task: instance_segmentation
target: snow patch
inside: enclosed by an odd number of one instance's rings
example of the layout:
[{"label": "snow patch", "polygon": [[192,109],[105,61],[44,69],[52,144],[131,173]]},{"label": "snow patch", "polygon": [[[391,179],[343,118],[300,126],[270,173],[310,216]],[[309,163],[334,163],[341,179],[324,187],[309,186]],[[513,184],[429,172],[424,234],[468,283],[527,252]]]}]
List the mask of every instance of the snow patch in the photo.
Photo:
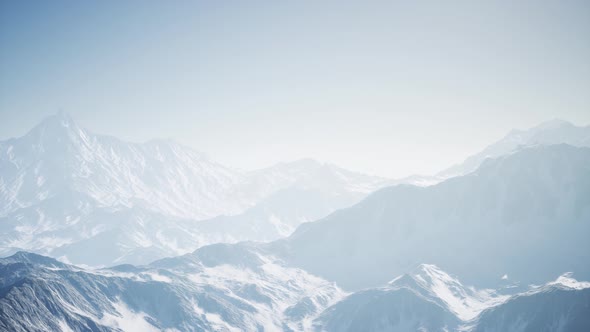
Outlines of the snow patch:
[{"label": "snow patch", "polygon": [[131,310],[121,301],[112,303],[113,306],[119,315],[105,314],[99,321],[100,324],[116,329],[119,329],[128,332],[158,332],[159,329],[150,324],[146,319],[148,316],[142,313],[136,313]]},{"label": "snow patch", "polygon": [[58,323],[59,327],[62,332],[74,332],[64,320],[60,320]]}]

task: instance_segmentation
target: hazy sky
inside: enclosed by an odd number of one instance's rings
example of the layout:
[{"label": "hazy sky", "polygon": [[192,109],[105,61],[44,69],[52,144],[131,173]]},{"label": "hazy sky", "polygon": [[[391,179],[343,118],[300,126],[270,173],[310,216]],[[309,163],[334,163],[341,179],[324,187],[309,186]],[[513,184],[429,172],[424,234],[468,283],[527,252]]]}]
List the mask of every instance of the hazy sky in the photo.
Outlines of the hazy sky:
[{"label": "hazy sky", "polygon": [[563,118],[578,124],[590,124],[590,1],[382,1],[263,1],[0,1],[0,139],[22,135],[44,117],[61,109],[71,114],[83,127],[136,142],[155,138],[173,138],[231,166],[247,169],[267,166],[275,162],[310,157],[369,173],[395,177],[416,173],[433,173],[461,160],[506,134],[512,128],[526,128],[552,118]]}]

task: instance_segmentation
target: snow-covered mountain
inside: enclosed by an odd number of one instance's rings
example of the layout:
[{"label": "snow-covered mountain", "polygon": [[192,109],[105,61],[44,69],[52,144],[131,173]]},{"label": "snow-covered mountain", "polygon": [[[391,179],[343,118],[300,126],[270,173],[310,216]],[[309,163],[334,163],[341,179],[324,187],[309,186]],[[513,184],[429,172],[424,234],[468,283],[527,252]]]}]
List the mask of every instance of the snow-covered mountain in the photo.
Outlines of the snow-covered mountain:
[{"label": "snow-covered mountain", "polygon": [[584,331],[590,329],[590,283],[577,281],[567,274],[541,286],[530,286],[527,290],[510,295],[502,294],[506,289],[497,290],[485,289],[481,290],[464,286],[460,281],[433,265],[422,264],[411,273],[397,277],[385,286],[363,290],[351,294],[327,309],[314,320],[314,329],[324,331],[488,331]]},{"label": "snow-covered mountain", "polygon": [[357,331],[387,332],[424,331],[455,331],[461,322],[449,311],[441,305],[426,298],[410,289],[402,288],[393,290],[381,289],[369,289],[354,293],[323,312],[319,318],[314,321],[314,329],[318,331],[350,332]]},{"label": "snow-covered mountain", "polygon": [[[61,113],[46,119],[24,136],[0,142],[0,254],[8,254],[21,250],[35,251],[78,264],[105,265],[124,263],[146,263],[158,258],[187,253],[203,245],[222,242],[231,243],[245,240],[270,241],[290,235],[301,223],[321,219],[338,209],[351,206],[379,188],[400,183],[427,185],[438,182],[454,174],[469,173],[486,159],[512,152],[523,146],[564,142],[579,146],[589,145],[590,127],[577,127],[562,121],[549,122],[525,131],[515,131],[462,164],[431,178],[415,177],[394,181],[353,172],[307,159],[289,163],[283,163],[261,170],[244,172],[216,163],[202,154],[168,140],[156,140],[141,144],[125,142],[109,136],[98,135],[80,127],[66,114]],[[98,249],[105,254],[95,255]]]},{"label": "snow-covered mountain", "polygon": [[578,126],[563,120],[555,119],[540,124],[525,130],[515,129],[511,131],[504,137],[488,146],[481,151],[452,166],[433,175],[415,175],[396,180],[391,183],[396,184],[410,184],[420,186],[427,186],[436,184],[453,177],[465,175],[474,171],[488,159],[493,159],[508,154],[512,153],[524,148],[545,145],[567,144],[578,147],[590,147],[590,125],[584,126]]},{"label": "snow-covered mountain", "polygon": [[397,277],[384,286],[363,290],[353,293],[326,310],[315,320],[315,329],[329,331],[356,331],[360,330],[377,331],[455,331],[461,326],[463,322],[472,319],[485,309],[505,302],[509,296],[498,295],[494,290],[477,290],[472,287],[464,287],[460,281],[452,277],[434,265],[428,264],[421,264],[411,272]]},{"label": "snow-covered mountain", "polygon": [[544,145],[566,144],[578,147],[590,147],[590,126],[577,126],[569,122],[563,120],[555,119],[556,120],[547,121],[526,130],[520,130],[516,129],[511,131],[504,137],[498,141],[488,146],[480,152],[469,157],[461,163],[444,170],[436,174],[434,178],[447,179],[456,176],[468,174],[476,170],[486,159],[499,157],[503,155],[509,154],[523,148]]},{"label": "snow-covered mountain", "polygon": [[456,330],[464,320],[471,319],[484,309],[506,300],[501,296],[496,296],[495,292],[491,290],[478,291],[473,288],[464,287],[459,281],[433,265],[427,264],[422,264],[410,273],[402,275],[389,282],[386,286],[358,291],[350,295],[326,310],[316,319],[315,324],[316,329],[328,331],[357,331],[361,330],[376,331],[448,331]]},{"label": "snow-covered mountain", "polygon": [[47,257],[21,252],[0,261],[0,330],[15,331],[250,331],[486,331],[586,331],[589,327],[590,283],[577,281],[567,274],[541,286],[531,286],[525,291],[510,295],[502,295],[503,290],[481,290],[465,286],[456,278],[430,264],[422,264],[410,273],[396,278],[384,286],[346,294],[334,284],[299,269],[287,266],[256,246],[244,244],[218,244],[201,248],[191,254],[160,260],[145,266],[123,265],[101,270],[90,270],[68,265]]},{"label": "snow-covered mountain", "polygon": [[[0,260],[0,330],[21,331],[203,330],[372,331],[532,331],[543,330],[572,331],[589,329],[590,283],[576,281],[568,274],[545,283],[568,270],[583,280],[590,280],[590,222],[590,151],[585,128],[563,130],[568,124],[556,121],[525,132],[514,132],[459,170],[461,175],[431,186],[396,185],[376,190],[396,182],[360,174],[310,160],[279,164],[263,170],[243,172],[216,163],[201,154],[169,141],[154,141],[142,144],[129,143],[83,130],[64,114],[47,119],[25,136],[0,142],[0,250],[6,254],[27,248],[61,260],[23,252]],[[83,268],[66,262],[96,266],[133,262],[149,265],[121,265],[106,269]],[[236,242],[244,240],[271,241],[284,236],[289,237],[269,243]],[[548,145],[565,140],[568,144]]]},{"label": "snow-covered mountain", "polygon": [[90,202],[98,207],[133,206],[172,216],[197,219],[215,216],[223,213],[236,214],[253,204],[263,193],[253,193],[248,197],[239,197],[242,193],[232,190],[243,181],[238,172],[209,160],[203,155],[170,141],[152,141],[142,144],[124,142],[112,137],[97,135],[79,127],[66,113],[47,118],[23,137],[0,142],[1,169],[0,213],[5,214],[36,205],[48,199],[63,196],[63,200],[77,198],[82,204]]},{"label": "snow-covered mountain", "polygon": [[109,136],[97,135],[79,126],[66,114],[61,113],[46,119],[24,136],[0,142],[0,253],[7,254],[24,249],[50,255],[81,264],[104,265],[128,262],[145,263],[158,258],[186,253],[206,244],[247,240],[273,240],[290,234],[300,223],[324,217],[336,209],[352,205],[373,191],[388,184],[388,180],[348,171],[334,166],[306,160],[280,164],[266,169],[244,172],[216,163],[202,154],[168,140],[156,140],[141,144],[125,142]]},{"label": "snow-covered mountain", "polygon": [[451,312],[458,318],[463,321],[467,321],[473,319],[483,310],[502,303],[510,297],[491,289],[485,289],[479,290],[472,287],[465,286],[456,278],[443,271],[435,265],[431,264],[421,264],[416,269],[409,273],[396,278],[388,283],[386,289],[391,290],[406,288],[441,305]]},{"label": "snow-covered mountain", "polygon": [[[165,269],[155,265],[139,267],[124,265],[102,270],[86,270],[42,256],[20,252],[0,261],[0,330],[7,331],[228,331],[274,331],[287,330],[298,331],[307,330],[313,320],[323,309],[342,297],[344,293],[333,284],[300,270],[286,267],[271,258],[252,253],[253,260],[247,262],[231,264],[209,260],[197,261],[189,267],[183,263],[190,257],[158,263],[168,265]],[[215,256],[216,247],[224,254],[224,246],[212,246],[209,250],[209,256]]]},{"label": "snow-covered mountain", "polygon": [[565,275],[550,283],[527,292],[522,293],[512,297],[502,305],[495,307],[491,307],[482,312],[468,327],[468,331],[479,332],[521,331],[525,332],[546,331],[566,332],[571,331],[586,331],[590,329],[590,282],[578,282],[569,276]]},{"label": "snow-covered mountain", "polygon": [[586,240],[590,231],[590,149],[563,145],[530,147],[495,159],[489,159],[475,172],[428,187],[402,185],[381,189],[353,207],[341,210],[317,222],[304,224],[290,237],[272,244],[273,248],[294,264],[329,280],[335,280],[346,289],[357,289],[381,285],[393,275],[403,274],[420,262],[431,262],[479,286],[494,287],[504,273],[521,282],[540,282],[564,271],[572,271],[582,278],[590,279],[590,242]]}]

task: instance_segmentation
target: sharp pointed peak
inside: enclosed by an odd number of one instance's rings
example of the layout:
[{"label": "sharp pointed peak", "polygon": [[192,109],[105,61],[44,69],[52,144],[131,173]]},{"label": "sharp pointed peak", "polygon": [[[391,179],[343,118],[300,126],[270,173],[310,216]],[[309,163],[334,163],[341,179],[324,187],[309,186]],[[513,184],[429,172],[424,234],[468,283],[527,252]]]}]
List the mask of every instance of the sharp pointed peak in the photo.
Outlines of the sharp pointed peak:
[{"label": "sharp pointed peak", "polygon": [[73,118],[69,113],[62,111],[58,111],[58,112],[48,116],[43,119],[35,128],[46,127],[57,127],[70,128],[74,128],[78,127],[77,124]]},{"label": "sharp pointed peak", "polygon": [[32,134],[36,136],[39,135],[48,135],[55,137],[66,135],[71,136],[85,135],[86,131],[79,126],[78,125],[71,115],[63,111],[58,112],[53,114],[46,117],[37,125],[30,131],[28,135]]},{"label": "sharp pointed peak", "polygon": [[433,276],[448,276],[448,274],[442,270],[437,266],[433,264],[423,264],[425,263],[417,265],[408,272],[397,277],[389,282],[389,284],[395,284],[404,281],[412,280],[415,281],[419,280],[420,281],[425,281],[424,277],[428,276],[429,280]]},{"label": "sharp pointed peak", "polygon": [[413,274],[424,273],[435,273],[439,274],[441,273],[448,274],[445,272],[435,264],[429,264],[423,263],[416,266],[411,273]]}]

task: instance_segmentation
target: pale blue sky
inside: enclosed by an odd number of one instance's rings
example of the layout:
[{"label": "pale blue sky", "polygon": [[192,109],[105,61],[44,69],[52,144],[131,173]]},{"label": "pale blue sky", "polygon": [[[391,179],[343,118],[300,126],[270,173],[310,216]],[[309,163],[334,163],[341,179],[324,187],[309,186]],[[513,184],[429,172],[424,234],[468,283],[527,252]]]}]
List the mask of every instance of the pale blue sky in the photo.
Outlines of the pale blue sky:
[{"label": "pale blue sky", "polygon": [[0,11],[0,139],[22,135],[44,117],[63,109],[93,132],[110,134],[136,142],[158,137],[172,138],[206,153],[222,163],[245,169],[267,166],[275,162],[310,157],[369,173],[395,177],[418,173],[433,173],[461,160],[501,137],[512,128],[525,128],[553,118],[563,118],[578,124],[590,124],[590,1],[409,1],[405,3],[394,1],[266,1],[1,1]]}]

